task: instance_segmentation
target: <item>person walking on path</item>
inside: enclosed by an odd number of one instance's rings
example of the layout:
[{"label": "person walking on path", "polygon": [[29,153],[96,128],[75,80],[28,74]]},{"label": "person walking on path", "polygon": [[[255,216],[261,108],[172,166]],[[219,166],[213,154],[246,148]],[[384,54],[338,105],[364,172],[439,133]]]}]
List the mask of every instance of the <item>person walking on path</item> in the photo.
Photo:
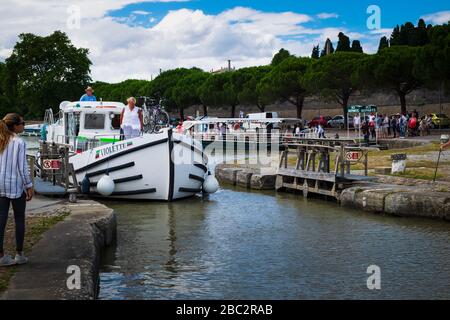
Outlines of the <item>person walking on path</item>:
[{"label": "person walking on path", "polygon": [[[24,256],[23,249],[25,230],[25,217],[26,201],[30,201],[34,194],[33,186],[26,158],[26,143],[16,135],[24,131],[25,123],[20,115],[13,113],[9,113],[0,122],[0,267],[10,265],[27,263],[28,259]],[[16,254],[14,259],[9,255],[5,255],[3,245],[9,210],[11,203],[14,211],[16,242]]]}]

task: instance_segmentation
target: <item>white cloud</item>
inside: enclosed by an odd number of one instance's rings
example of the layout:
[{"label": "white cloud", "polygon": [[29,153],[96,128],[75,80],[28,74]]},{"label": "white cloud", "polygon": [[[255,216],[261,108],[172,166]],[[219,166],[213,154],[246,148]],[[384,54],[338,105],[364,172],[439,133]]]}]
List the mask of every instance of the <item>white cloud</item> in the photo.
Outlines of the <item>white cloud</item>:
[{"label": "white cloud", "polygon": [[437,24],[441,24],[448,23],[450,20],[450,11],[439,11],[441,12],[437,12],[425,15],[421,17],[427,23]]},{"label": "white cloud", "polygon": [[389,38],[391,36],[393,29],[391,28],[383,28],[379,29],[375,29],[370,31],[370,34],[376,35],[385,36]]},{"label": "white cloud", "polygon": [[[158,0],[118,0],[112,1],[90,0],[82,0],[75,2],[81,7],[81,29],[71,29],[67,27],[67,7],[74,1],[66,0],[57,1],[45,0],[38,1],[30,0],[1,0],[0,5],[2,16],[0,23],[0,60],[10,54],[19,33],[30,32],[40,35],[47,35],[58,29],[66,32],[76,47],[89,48],[92,62],[92,79],[115,82],[130,78],[147,79],[157,74],[160,68],[164,70],[180,67],[199,67],[205,70],[217,69],[226,65],[226,60],[231,59],[234,66],[239,67],[267,64],[278,50],[283,47],[297,55],[309,56],[313,46],[317,43],[323,44],[327,36],[336,42],[338,31],[343,31],[354,40],[365,36],[345,29],[331,28],[315,29],[303,27],[303,24],[312,20],[311,16],[292,12],[272,13],[241,7],[234,8],[215,15],[209,15],[200,10],[182,9],[168,12],[160,21],[151,26],[144,26],[134,22],[138,9],[128,17],[116,18],[108,17],[108,12],[119,9],[129,4],[145,2],[154,2]],[[148,22],[156,22],[153,17],[148,17]]]},{"label": "white cloud", "polygon": [[339,16],[338,14],[334,13],[321,13],[316,15],[319,19],[323,19],[338,18]]},{"label": "white cloud", "polygon": [[137,15],[147,15],[151,14],[151,12],[140,10],[135,10],[137,11],[132,11],[132,14]]}]

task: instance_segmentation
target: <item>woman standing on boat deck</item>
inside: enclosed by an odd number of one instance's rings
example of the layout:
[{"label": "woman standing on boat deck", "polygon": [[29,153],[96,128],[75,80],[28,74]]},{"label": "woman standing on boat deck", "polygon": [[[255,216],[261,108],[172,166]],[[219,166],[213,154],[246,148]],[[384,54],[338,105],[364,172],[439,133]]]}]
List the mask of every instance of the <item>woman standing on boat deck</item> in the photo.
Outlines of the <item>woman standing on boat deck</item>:
[{"label": "woman standing on boat deck", "polygon": [[[25,214],[26,202],[32,199],[34,192],[31,178],[26,158],[26,146],[24,141],[16,135],[24,131],[25,122],[18,114],[10,113],[5,116],[0,122],[0,266],[5,266],[17,264],[23,264],[27,262],[27,258],[23,255],[23,247],[25,231]],[[3,248],[4,234],[7,222],[10,204],[12,204],[15,222],[16,242],[16,247],[17,253],[14,260],[11,256],[4,254]]]},{"label": "woman standing on boat deck", "polygon": [[137,100],[133,97],[127,98],[127,106],[122,110],[120,118],[120,122],[125,138],[125,139],[129,139],[133,138],[138,137],[143,129],[143,119],[142,110],[135,106]]}]

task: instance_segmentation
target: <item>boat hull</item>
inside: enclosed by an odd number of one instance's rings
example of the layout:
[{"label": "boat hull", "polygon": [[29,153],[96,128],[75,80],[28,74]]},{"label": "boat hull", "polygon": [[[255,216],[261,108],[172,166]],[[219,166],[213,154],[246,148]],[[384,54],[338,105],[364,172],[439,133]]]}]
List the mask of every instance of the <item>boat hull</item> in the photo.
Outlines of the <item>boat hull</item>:
[{"label": "boat hull", "polygon": [[80,184],[87,176],[90,184],[89,195],[102,197],[97,188],[97,183],[106,173],[112,178],[115,186],[112,194],[104,197],[111,198],[170,201],[192,196],[202,191],[202,186],[207,170],[207,159],[202,150],[201,144],[188,137],[174,133],[170,130],[165,130],[160,133],[154,134],[145,134],[140,137],[108,144],[74,155],[70,160],[74,167],[77,179]]}]

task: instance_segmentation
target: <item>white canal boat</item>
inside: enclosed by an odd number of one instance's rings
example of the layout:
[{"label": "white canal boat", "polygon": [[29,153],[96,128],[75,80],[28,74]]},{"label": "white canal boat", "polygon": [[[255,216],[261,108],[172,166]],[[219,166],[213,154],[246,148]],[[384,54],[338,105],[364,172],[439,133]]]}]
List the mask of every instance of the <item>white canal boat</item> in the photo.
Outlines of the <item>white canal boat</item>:
[{"label": "white canal boat", "polygon": [[[59,120],[54,121],[51,113],[46,115],[47,123],[45,141],[69,145],[74,154],[68,159],[73,165],[77,180],[85,190],[87,184],[89,193],[114,198],[170,201],[188,197],[202,191],[214,192],[217,188],[217,182],[213,176],[209,174],[207,156],[203,153],[202,144],[189,137],[174,132],[168,128],[164,128],[156,133],[143,133],[140,137],[124,140],[120,134],[120,114],[125,105],[118,102],[103,102],[63,102],[60,106]],[[101,179],[106,176],[106,180],[112,181],[113,189],[108,191],[101,190],[97,184],[105,185]]]}]

